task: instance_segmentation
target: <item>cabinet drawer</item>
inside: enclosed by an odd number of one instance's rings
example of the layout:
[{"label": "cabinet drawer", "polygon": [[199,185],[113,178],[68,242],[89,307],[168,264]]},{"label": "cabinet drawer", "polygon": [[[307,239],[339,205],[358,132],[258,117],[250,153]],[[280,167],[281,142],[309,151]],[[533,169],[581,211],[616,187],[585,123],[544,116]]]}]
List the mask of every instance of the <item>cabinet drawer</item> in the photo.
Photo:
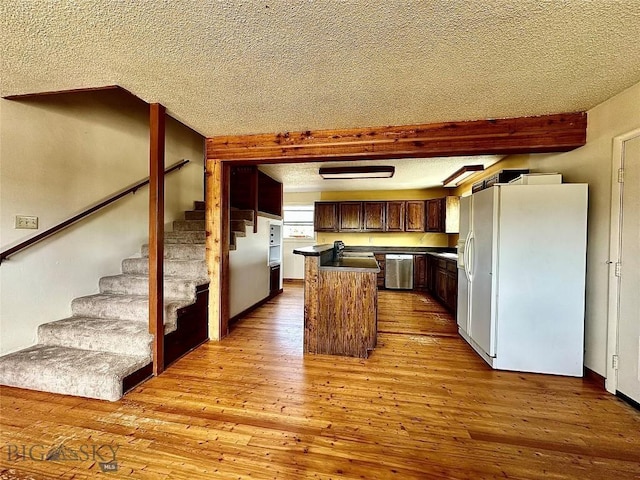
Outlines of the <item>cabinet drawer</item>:
[{"label": "cabinet drawer", "polygon": [[454,273],[457,272],[457,263],[452,261],[448,261],[447,264],[447,270]]}]

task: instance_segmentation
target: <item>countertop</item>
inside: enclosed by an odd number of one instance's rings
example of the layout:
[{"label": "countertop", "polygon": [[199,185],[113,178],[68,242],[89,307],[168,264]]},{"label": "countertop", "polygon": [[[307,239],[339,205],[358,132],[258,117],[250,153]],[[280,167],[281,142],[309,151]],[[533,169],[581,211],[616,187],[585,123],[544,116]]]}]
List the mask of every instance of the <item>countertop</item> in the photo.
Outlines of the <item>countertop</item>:
[{"label": "countertop", "polygon": [[[385,246],[381,247],[377,246],[353,246],[344,248],[343,257],[340,262],[325,262],[320,268],[363,268],[368,269],[371,267],[348,267],[344,262],[348,260],[364,260],[375,261],[371,256],[372,253],[385,254],[427,254],[444,259],[457,261],[458,257],[455,248],[447,247],[393,247]],[[293,254],[298,254],[306,256],[319,256],[333,250],[333,245],[329,244],[318,245],[298,248],[293,250]]]},{"label": "countertop", "polygon": [[456,253],[456,249],[451,247],[426,247],[422,246],[414,247],[375,246],[346,246],[344,252],[372,252],[382,254],[419,254],[442,253]]},{"label": "countertop", "polygon": [[456,253],[442,252],[428,252],[428,254],[429,254],[436,257],[443,258],[448,260],[452,260],[457,261],[458,259],[458,254]]},{"label": "countertop", "polygon": [[331,261],[321,265],[319,270],[329,270],[354,271],[372,273],[378,273],[380,270],[377,262],[374,257],[370,256],[368,257],[344,257],[336,261]]},{"label": "countertop", "polygon": [[306,247],[297,248],[293,250],[293,254],[298,254],[306,256],[321,256],[325,252],[329,250],[333,250],[333,245],[329,244],[325,244],[321,245],[317,245]]}]

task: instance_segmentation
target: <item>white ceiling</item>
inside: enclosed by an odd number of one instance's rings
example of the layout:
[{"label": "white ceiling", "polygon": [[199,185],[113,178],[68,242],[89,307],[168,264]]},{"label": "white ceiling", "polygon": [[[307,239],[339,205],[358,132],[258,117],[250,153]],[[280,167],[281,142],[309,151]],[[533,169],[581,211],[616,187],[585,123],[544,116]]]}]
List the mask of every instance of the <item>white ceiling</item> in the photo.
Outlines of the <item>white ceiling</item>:
[{"label": "white ceiling", "polygon": [[[307,192],[361,190],[400,190],[442,187],[442,181],[464,165],[474,165],[481,164],[487,168],[500,160],[503,156],[477,156],[473,157],[459,157],[416,159],[377,160],[345,163],[334,162],[261,165],[259,169],[273,178],[283,183],[285,192]],[[393,178],[371,179],[323,180],[318,173],[319,167],[332,167],[349,165],[392,165],[396,167]]]},{"label": "white ceiling", "polygon": [[170,114],[206,136],[408,124],[534,115],[585,110],[640,81],[640,0],[317,0],[219,0],[124,1],[102,0],[0,0],[1,96],[117,84],[147,101],[164,103]]}]

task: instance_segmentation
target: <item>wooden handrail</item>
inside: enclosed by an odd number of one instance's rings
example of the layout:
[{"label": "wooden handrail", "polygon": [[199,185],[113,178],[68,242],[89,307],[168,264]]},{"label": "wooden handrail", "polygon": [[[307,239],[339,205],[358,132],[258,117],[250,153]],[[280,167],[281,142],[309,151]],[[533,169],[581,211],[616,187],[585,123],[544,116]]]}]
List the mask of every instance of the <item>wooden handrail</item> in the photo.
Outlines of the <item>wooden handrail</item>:
[{"label": "wooden handrail", "polygon": [[[48,237],[53,235],[112,203],[129,194],[134,193],[139,189],[149,183],[149,176],[147,178],[131,186],[120,192],[113,194],[105,200],[60,223],[20,243],[19,244],[4,251],[0,252],[0,264],[10,256],[19,252]],[[181,168],[191,161],[184,159],[165,169],[165,175]]]}]

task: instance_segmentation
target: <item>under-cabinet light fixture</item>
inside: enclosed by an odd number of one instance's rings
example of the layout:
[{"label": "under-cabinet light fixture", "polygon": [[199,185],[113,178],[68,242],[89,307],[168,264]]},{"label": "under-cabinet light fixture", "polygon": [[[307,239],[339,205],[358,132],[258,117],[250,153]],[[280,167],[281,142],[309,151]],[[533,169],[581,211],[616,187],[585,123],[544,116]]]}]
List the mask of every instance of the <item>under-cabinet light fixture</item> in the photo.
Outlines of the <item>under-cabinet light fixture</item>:
[{"label": "under-cabinet light fixture", "polygon": [[453,174],[443,181],[443,187],[455,187],[468,177],[479,171],[484,171],[484,165],[468,165],[464,166],[455,172]]},{"label": "under-cabinet light fixture", "polygon": [[320,176],[324,179],[357,179],[380,178],[389,178],[393,177],[395,170],[395,166],[354,166],[352,167],[323,167],[319,169]]}]

